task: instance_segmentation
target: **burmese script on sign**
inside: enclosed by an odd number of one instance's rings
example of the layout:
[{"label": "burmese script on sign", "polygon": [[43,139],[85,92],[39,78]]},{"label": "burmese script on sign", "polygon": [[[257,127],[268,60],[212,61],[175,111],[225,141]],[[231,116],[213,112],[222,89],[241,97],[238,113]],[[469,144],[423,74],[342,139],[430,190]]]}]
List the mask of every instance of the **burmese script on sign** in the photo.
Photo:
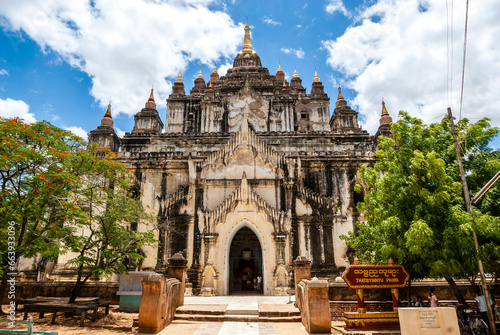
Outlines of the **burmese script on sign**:
[{"label": "burmese script on sign", "polygon": [[404,287],[409,279],[409,274],[402,265],[395,264],[397,265],[352,265],[347,268],[343,276],[344,279],[350,288],[389,288]]}]

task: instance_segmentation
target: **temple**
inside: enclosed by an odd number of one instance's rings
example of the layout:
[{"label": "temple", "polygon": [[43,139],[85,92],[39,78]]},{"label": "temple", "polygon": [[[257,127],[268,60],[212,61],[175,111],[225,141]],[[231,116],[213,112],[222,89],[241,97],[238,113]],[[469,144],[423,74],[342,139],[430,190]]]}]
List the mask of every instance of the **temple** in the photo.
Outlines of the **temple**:
[{"label": "temple", "polygon": [[[221,295],[254,290],[257,275],[262,275],[263,291],[265,295],[284,295],[293,278],[292,261],[300,255],[312,260],[312,275],[321,278],[331,278],[339,275],[350,262],[351,251],[339,236],[355,230],[355,222],[360,219],[355,205],[363,196],[353,191],[360,166],[375,163],[376,136],[389,134],[391,121],[384,104],[379,130],[374,137],[358,125],[358,113],[349,107],[340,90],[330,117],[330,101],[316,72],[308,94],[296,69],[288,82],[279,64],[276,74],[270,74],[253,48],[247,22],[243,46],[225,76],[219,76],[216,66],[206,82],[201,70],[188,95],[180,71],[167,102],[167,112],[164,124],[157,111],[153,91],[143,109],[135,115],[135,127],[121,139],[115,134],[109,109],[98,128],[89,134],[89,140],[119,153],[119,158],[135,173],[142,203],[156,218],[155,228],[159,242],[157,246],[144,248],[145,259],[141,269],[165,273],[168,258],[180,251],[188,261],[188,288],[194,294]],[[139,222],[131,222],[130,229],[148,229]]]}]

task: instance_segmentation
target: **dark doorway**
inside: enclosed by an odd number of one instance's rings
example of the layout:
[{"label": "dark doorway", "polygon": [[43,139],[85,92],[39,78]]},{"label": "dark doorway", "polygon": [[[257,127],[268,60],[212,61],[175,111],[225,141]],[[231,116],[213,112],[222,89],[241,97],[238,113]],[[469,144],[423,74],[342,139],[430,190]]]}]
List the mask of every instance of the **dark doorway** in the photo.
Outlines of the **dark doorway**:
[{"label": "dark doorway", "polygon": [[232,241],[231,244],[229,256],[230,275],[229,282],[230,285],[229,290],[230,293],[259,293],[257,286],[258,276],[261,275],[261,283],[260,292],[263,292],[262,253],[262,249],[259,240],[252,230],[246,227],[243,227],[237,232]]}]

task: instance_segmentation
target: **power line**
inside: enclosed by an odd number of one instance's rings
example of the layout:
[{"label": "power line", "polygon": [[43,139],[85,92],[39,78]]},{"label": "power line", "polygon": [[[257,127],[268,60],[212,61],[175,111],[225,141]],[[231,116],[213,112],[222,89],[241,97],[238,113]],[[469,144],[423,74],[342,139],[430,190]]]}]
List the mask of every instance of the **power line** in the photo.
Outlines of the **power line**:
[{"label": "power line", "polygon": [[468,21],[468,16],[469,0],[466,0],[466,5],[465,26],[464,38],[463,57],[462,72],[461,93],[460,102],[459,117],[459,121],[461,118],[463,103],[464,83],[465,73],[466,53],[467,41]]}]

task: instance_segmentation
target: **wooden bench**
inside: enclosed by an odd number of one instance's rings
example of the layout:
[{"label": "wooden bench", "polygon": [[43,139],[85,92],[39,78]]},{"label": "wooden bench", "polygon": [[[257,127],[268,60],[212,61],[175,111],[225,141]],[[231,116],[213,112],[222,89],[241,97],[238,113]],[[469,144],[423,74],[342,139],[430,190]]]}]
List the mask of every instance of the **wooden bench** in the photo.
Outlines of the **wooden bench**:
[{"label": "wooden bench", "polygon": [[60,312],[76,314],[81,314],[80,326],[83,326],[84,322],[86,316],[88,311],[93,311],[92,322],[94,322],[97,316],[97,312],[100,307],[105,307],[105,313],[109,315],[109,308],[110,302],[83,302],[67,303],[56,301],[51,301],[47,302],[43,302],[29,303],[24,305],[24,315],[23,320],[27,320],[28,313],[33,312],[38,312],[40,318],[43,318],[44,313],[53,313],[51,321],[51,324],[54,324],[57,313]]}]

